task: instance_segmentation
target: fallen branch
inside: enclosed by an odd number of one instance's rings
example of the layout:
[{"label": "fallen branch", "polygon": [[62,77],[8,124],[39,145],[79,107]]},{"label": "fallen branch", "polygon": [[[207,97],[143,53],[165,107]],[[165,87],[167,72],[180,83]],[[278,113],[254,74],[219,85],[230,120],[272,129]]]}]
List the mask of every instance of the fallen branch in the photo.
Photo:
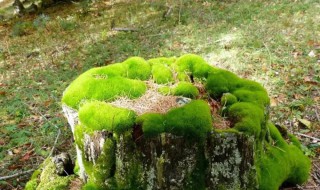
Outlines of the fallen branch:
[{"label": "fallen branch", "polygon": [[123,31],[127,32],[134,31],[138,31],[138,29],[134,28],[126,28],[116,27],[111,29],[114,31]]},{"label": "fallen branch", "polygon": [[0,181],[3,180],[5,180],[16,177],[30,173],[34,171],[36,169],[31,169],[29,170],[20,172],[12,175],[0,177]]},{"label": "fallen branch", "polygon": [[318,122],[320,122],[320,118],[318,113],[316,109],[315,108],[315,112]]},{"label": "fallen branch", "polygon": [[318,138],[307,135],[306,135],[298,132],[294,133],[300,136],[306,137],[314,140],[320,142],[320,139]]},{"label": "fallen branch", "polygon": [[53,156],[52,155],[58,140],[61,133],[61,131],[62,130],[58,129],[58,133],[55,140],[52,148],[49,155],[47,156],[49,157]]}]

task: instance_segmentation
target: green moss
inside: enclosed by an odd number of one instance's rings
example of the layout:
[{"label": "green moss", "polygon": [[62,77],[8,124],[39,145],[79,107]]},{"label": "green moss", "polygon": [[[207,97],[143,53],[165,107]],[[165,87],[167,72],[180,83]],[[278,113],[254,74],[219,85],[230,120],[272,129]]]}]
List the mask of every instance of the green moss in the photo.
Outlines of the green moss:
[{"label": "green moss", "polygon": [[177,86],[173,90],[173,94],[177,96],[182,96],[195,99],[199,94],[199,92],[198,90],[192,83],[184,82],[179,82]]},{"label": "green moss", "polygon": [[192,74],[193,76],[201,79],[202,78],[207,78],[210,72],[211,73],[214,69],[215,71],[215,68],[211,66],[201,57],[197,55],[191,54],[187,54],[178,58],[175,64],[178,72],[188,72]]},{"label": "green moss", "polygon": [[224,106],[229,106],[237,102],[238,102],[238,100],[236,96],[230,93],[224,93],[221,98],[221,104]]},{"label": "green moss", "polygon": [[170,110],[165,116],[165,130],[170,133],[181,136],[196,138],[205,138],[208,132],[212,131],[213,128],[212,123],[212,119],[210,109],[208,105],[205,101],[199,100],[195,100],[181,107]]},{"label": "green moss", "polygon": [[187,182],[188,182],[184,188],[184,189],[188,189],[192,190],[197,189],[203,190],[207,189],[206,186],[206,172],[205,172],[208,167],[208,161],[205,156],[205,152],[203,148],[200,147],[206,146],[200,143],[198,146],[198,150],[196,157],[196,164],[194,169],[193,170],[187,178]]},{"label": "green moss", "polygon": [[219,98],[225,93],[231,92],[237,88],[237,87],[240,83],[241,79],[233,73],[222,69],[218,69],[216,70],[208,76],[207,81],[205,85],[206,90],[207,90],[210,95],[211,96],[215,98]]},{"label": "green moss", "polygon": [[83,143],[84,145],[83,141],[84,139],[85,127],[82,125],[80,124],[75,126],[74,135],[75,142],[80,149],[83,150]]},{"label": "green moss", "polygon": [[73,108],[77,109],[80,102],[87,99],[102,100],[112,101],[120,96],[126,96],[130,98],[136,98],[140,96],[145,93],[146,89],[146,84],[141,81],[129,79],[118,76],[111,77],[107,78],[99,78],[93,76],[83,75],[78,78],[74,81],[71,84],[67,89],[63,95],[62,102]]},{"label": "green moss", "polygon": [[164,95],[170,95],[171,93],[171,88],[167,86],[163,86],[163,87],[158,88],[158,92]]},{"label": "green moss", "polygon": [[117,108],[105,102],[94,101],[83,104],[80,108],[79,111],[79,119],[81,123],[85,128],[85,131],[88,132],[98,130],[105,130],[114,132],[119,134],[127,130],[132,128],[134,124],[136,115],[134,111],[122,108]]},{"label": "green moss", "polygon": [[173,64],[176,60],[176,57],[168,57],[170,58],[164,57],[161,57],[157,58],[149,59],[148,61],[151,65],[158,64],[163,64],[169,66]]},{"label": "green moss", "polygon": [[95,162],[95,164],[92,162],[88,161],[84,158],[83,158],[85,170],[88,176],[89,181],[92,182],[100,187],[104,187],[104,183],[107,178],[111,177],[112,171],[115,165],[115,141],[111,139],[106,139],[106,140],[103,146],[101,153]]},{"label": "green moss", "polygon": [[74,174],[78,175],[79,177],[80,173],[79,175],[80,170],[80,167],[77,159],[76,158],[74,169],[73,170]]},{"label": "green moss", "polygon": [[143,58],[137,57],[132,57],[123,62],[123,64],[127,66],[127,77],[133,79],[147,80],[150,78],[151,74],[151,67],[149,63],[145,60]]},{"label": "green moss", "polygon": [[40,174],[41,174],[41,169],[38,169],[34,171],[31,177],[32,180],[37,179],[38,179]]},{"label": "green moss", "polygon": [[26,183],[25,190],[36,190],[37,187],[39,182],[38,181],[37,179],[32,179],[34,180],[31,180]]},{"label": "green moss", "polygon": [[137,118],[136,123],[142,125],[142,129],[145,137],[152,137],[156,136],[165,131],[164,120],[164,116],[160,114],[154,113],[147,113],[142,115]]},{"label": "green moss", "polygon": [[141,125],[144,133],[146,137],[153,137],[163,132],[171,133],[180,136],[195,138],[205,138],[206,134],[212,130],[212,119],[210,109],[208,105],[205,101],[199,100],[194,100],[184,106],[172,109],[165,114],[150,113],[142,115],[137,119],[137,123]]},{"label": "green moss", "polygon": [[233,128],[245,133],[249,135],[253,135],[258,138],[260,135],[261,130],[262,126],[265,121],[264,115],[264,111],[259,107],[254,104],[245,102],[239,102],[230,106],[229,110],[228,111],[228,117],[229,115],[231,121],[234,123]]},{"label": "green moss", "polygon": [[44,167],[42,172],[40,176],[40,182],[38,186],[37,185],[37,190],[47,189],[48,190],[65,190],[69,189],[69,182],[75,177],[74,175],[66,176],[58,176],[55,172],[55,166],[51,158],[46,159],[43,164]]},{"label": "green moss", "polygon": [[152,65],[152,73],[153,79],[156,83],[161,84],[163,84],[170,83],[174,81],[173,74],[170,68],[170,67],[167,66],[163,64],[157,63],[156,63]]},{"label": "green moss", "polygon": [[281,135],[277,128],[273,124],[269,123],[268,126],[269,131],[272,141],[266,144],[266,149],[259,160],[260,169],[259,170],[259,182],[260,184],[259,189],[264,190],[277,190],[283,183],[296,184],[301,184],[305,182],[308,178],[311,165],[310,161],[302,152],[298,147],[292,144],[288,145]]},{"label": "green moss", "polygon": [[192,73],[182,72],[177,72],[177,79],[180,81],[191,82],[190,77],[189,75]]},{"label": "green moss", "polygon": [[269,104],[269,98],[266,94],[265,91],[251,91],[240,88],[239,90],[236,90],[232,93],[236,96],[240,102],[249,102],[254,103],[258,105],[263,108]]},{"label": "green moss", "polygon": [[[143,181],[143,172],[142,163],[134,159],[130,161],[130,162],[128,165],[127,171],[121,178],[117,178],[118,175],[116,175],[116,188],[112,188],[115,189],[120,189],[118,190],[125,189],[144,190],[146,189],[146,181]],[[121,179],[125,179],[124,181]]]},{"label": "green moss", "polygon": [[98,77],[107,78],[116,76],[120,76],[125,77],[127,76],[128,66],[122,63],[115,63],[107,66],[96,68],[91,69],[86,72],[85,75],[97,76]]}]

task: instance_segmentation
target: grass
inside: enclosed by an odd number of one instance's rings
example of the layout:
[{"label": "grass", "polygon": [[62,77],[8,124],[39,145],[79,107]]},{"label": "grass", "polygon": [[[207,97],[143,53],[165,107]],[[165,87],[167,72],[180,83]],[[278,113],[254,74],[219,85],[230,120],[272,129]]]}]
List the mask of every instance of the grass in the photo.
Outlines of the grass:
[{"label": "grass", "polygon": [[[123,61],[130,56],[140,56],[146,59],[163,56],[179,56],[186,53],[193,53],[201,55],[209,62],[219,67],[228,69],[243,77],[257,81],[267,88],[271,101],[271,118],[274,123],[286,126],[290,131],[299,132],[316,137],[320,135],[319,115],[320,111],[319,86],[320,60],[320,18],[318,12],[320,5],[317,0],[282,1],[268,0],[213,1],[170,1],[166,4],[162,1],[141,1],[127,2],[123,0],[112,3],[99,1],[94,3],[59,4],[44,10],[39,14],[26,15],[20,18],[12,18],[0,23],[0,123],[0,176],[10,175],[22,170],[33,168],[43,160],[49,153],[60,128],[62,132],[56,147],[59,150],[69,150],[72,146],[70,140],[71,132],[61,112],[60,101],[64,89],[81,73],[90,68]],[[28,176],[21,176],[14,179],[0,182],[1,189],[13,186],[22,189]],[[116,27],[138,28],[138,31],[123,32],[110,30],[113,22]],[[300,124],[298,119],[305,119],[313,123],[310,128]],[[309,152],[315,160],[319,158],[319,147]],[[311,142],[309,138],[301,139],[307,147]],[[173,7],[168,15],[168,6]],[[309,186],[315,183],[310,179]]]}]

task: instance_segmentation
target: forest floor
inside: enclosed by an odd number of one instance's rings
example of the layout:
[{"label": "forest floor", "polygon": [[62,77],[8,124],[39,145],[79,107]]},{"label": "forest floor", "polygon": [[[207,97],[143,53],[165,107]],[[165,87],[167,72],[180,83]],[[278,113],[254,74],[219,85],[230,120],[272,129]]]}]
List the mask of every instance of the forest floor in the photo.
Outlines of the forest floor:
[{"label": "forest floor", "polygon": [[[0,178],[36,168],[52,151],[67,151],[74,155],[74,151],[71,132],[61,110],[61,97],[64,90],[78,75],[90,68],[120,62],[131,56],[140,56],[146,59],[163,56],[179,56],[186,53],[198,54],[214,65],[231,70],[240,76],[260,82],[268,91],[271,98],[271,120],[278,125],[284,126],[299,137],[304,146],[304,151],[313,161],[313,169],[308,182],[296,189],[320,189],[320,34],[320,4],[318,0],[278,1],[274,0],[204,1],[200,0],[170,1],[97,1],[93,3],[84,0],[79,2],[59,3],[36,13],[13,17],[9,19],[0,16],[0,79]],[[29,173],[5,180],[0,180],[0,189],[22,189],[32,173]],[[126,28],[130,31],[111,30],[118,27]],[[0,14],[7,15],[6,10],[0,9]]]}]

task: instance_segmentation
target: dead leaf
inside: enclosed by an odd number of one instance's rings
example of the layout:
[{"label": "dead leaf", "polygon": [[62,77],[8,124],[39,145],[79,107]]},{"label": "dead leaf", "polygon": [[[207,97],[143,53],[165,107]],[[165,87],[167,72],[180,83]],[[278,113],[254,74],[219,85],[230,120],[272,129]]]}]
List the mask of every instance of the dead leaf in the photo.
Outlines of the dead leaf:
[{"label": "dead leaf", "polygon": [[320,84],[317,82],[312,80],[312,78],[308,76],[305,76],[304,78],[304,82],[308,84],[316,85]]},{"label": "dead leaf", "polygon": [[297,99],[302,99],[302,95],[298,94],[294,94],[294,98]]},{"label": "dead leaf", "polygon": [[7,168],[10,170],[14,170],[19,169],[23,166],[19,165],[11,165]]},{"label": "dead leaf", "polygon": [[17,149],[13,149],[13,153],[15,154],[19,154],[21,152],[21,148],[15,148]]},{"label": "dead leaf", "polygon": [[271,107],[274,107],[278,105],[278,101],[274,98],[272,98],[271,97],[270,102]]},{"label": "dead leaf", "polygon": [[17,125],[19,126],[17,127],[22,128],[28,125],[28,123],[22,122]]},{"label": "dead leaf", "polygon": [[298,119],[299,123],[305,127],[309,129],[311,129],[312,125],[312,124],[309,120],[303,119]]},{"label": "dead leaf", "polygon": [[3,96],[7,95],[6,94],[6,92],[4,91],[0,91],[0,95]]},{"label": "dead leaf", "polygon": [[22,158],[20,158],[20,161],[26,161],[30,159],[30,158],[33,154],[33,150],[32,150],[30,151],[29,151],[22,156]]},{"label": "dead leaf", "polygon": [[47,107],[51,105],[53,101],[50,99],[48,101],[47,99],[44,103],[44,106]]}]

